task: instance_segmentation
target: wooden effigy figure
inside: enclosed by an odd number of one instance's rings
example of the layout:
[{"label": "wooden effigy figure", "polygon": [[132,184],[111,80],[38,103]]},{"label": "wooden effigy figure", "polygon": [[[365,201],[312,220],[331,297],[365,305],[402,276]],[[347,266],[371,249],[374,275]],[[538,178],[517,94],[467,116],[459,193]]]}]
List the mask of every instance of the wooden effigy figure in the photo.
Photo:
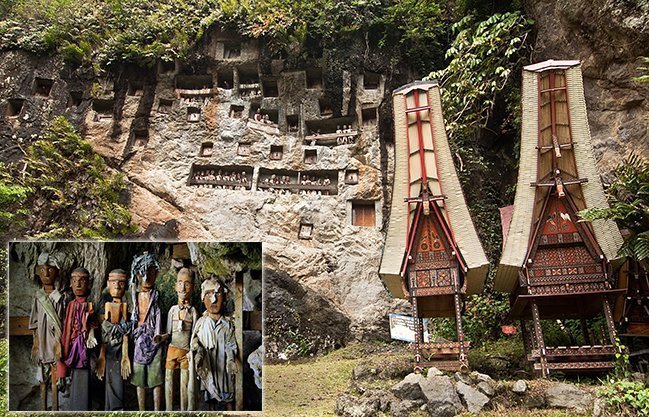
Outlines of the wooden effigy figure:
[{"label": "wooden effigy figure", "polygon": [[191,305],[191,298],[194,290],[193,273],[189,268],[181,268],[177,274],[176,289],[178,300],[177,304],[171,307],[168,313],[167,324],[167,333],[155,339],[158,343],[162,341],[169,342],[165,365],[165,402],[167,411],[173,411],[174,386],[173,382],[175,369],[180,369],[180,410],[184,411],[194,409],[193,398],[194,374],[190,371],[189,360],[190,342],[194,326],[199,318],[197,309]]},{"label": "wooden effigy figure", "polygon": [[123,381],[131,375],[131,366],[129,358],[128,336],[131,330],[131,322],[127,312],[127,303],[122,301],[128,282],[128,275],[123,269],[115,269],[109,273],[107,284],[110,295],[113,299],[112,302],[105,303],[104,314],[105,316],[101,326],[102,342],[100,357],[97,363],[96,372],[99,379],[105,378],[105,411],[124,410],[124,385]]},{"label": "wooden effigy figure", "polygon": [[60,271],[57,259],[48,253],[43,253],[38,257],[36,269],[36,276],[42,287],[36,290],[30,316],[29,327],[33,332],[32,362],[38,367],[37,378],[40,384],[41,402],[41,410],[47,410],[47,397],[48,385],[51,384],[52,398],[51,411],[58,411],[57,364],[61,354],[61,347],[62,325],[65,311],[66,295],[56,287]]},{"label": "wooden effigy figure", "polygon": [[154,411],[161,411],[163,375],[162,370],[162,358],[163,354],[161,346],[155,340],[161,333],[161,312],[158,305],[160,294],[155,285],[159,269],[159,265],[154,255],[146,252],[142,255],[135,257],[132,264],[131,279],[133,302],[133,311],[131,317],[134,327],[132,333],[134,347],[133,368],[131,383],[137,387],[138,406],[140,411],[145,410],[146,396],[146,389],[153,389]]},{"label": "wooden effigy figure", "polygon": [[208,279],[202,283],[201,297],[206,308],[203,316],[198,319],[194,329],[191,341],[191,358],[193,367],[200,382],[200,388],[204,399],[212,409],[223,406],[228,410],[234,410],[235,390],[235,377],[238,371],[237,356],[238,349],[235,334],[234,325],[230,319],[224,315],[224,308],[228,291],[227,287],[218,279]]},{"label": "wooden effigy figure", "polygon": [[70,401],[69,406],[69,411],[85,411],[90,409],[90,398],[89,394],[90,378],[90,359],[91,349],[97,346],[97,340],[94,332],[97,326],[97,320],[92,303],[87,301],[90,291],[90,273],[84,268],[75,268],[71,274],[70,284],[75,298],[68,303],[63,327],[61,345],[62,354],[57,366],[57,374],[59,378],[69,378]]}]

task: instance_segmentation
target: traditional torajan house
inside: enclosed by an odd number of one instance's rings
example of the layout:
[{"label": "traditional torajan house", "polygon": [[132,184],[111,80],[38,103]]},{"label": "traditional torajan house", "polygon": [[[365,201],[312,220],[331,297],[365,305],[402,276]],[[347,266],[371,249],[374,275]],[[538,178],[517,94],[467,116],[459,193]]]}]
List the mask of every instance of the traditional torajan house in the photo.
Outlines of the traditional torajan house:
[{"label": "traditional torajan house", "polygon": [[[614,366],[615,334],[611,303],[620,292],[616,287],[616,270],[624,261],[616,256],[622,240],[619,230],[613,221],[579,222],[577,212],[587,208],[608,206],[595,162],[587,117],[581,70],[579,61],[551,61],[525,66],[523,73],[522,108],[522,132],[519,174],[513,210],[509,210],[511,219],[502,219],[510,225],[506,232],[502,256],[494,284],[495,290],[511,293],[511,318],[520,319],[527,350],[537,372],[546,377],[551,371],[608,370]],[[545,344],[540,320],[582,319],[585,345],[549,347]],[[585,320],[603,313],[606,319],[608,338],[603,345],[594,345],[586,330]],[[527,332],[526,323],[531,319],[533,323],[533,332]]]},{"label": "traditional torajan house", "polygon": [[[410,299],[415,325],[415,370],[432,365],[447,369],[460,369],[468,367],[467,354],[469,342],[464,339],[461,317],[464,296],[481,291],[489,265],[471,219],[454,165],[445,130],[438,83],[431,81],[408,84],[393,92],[396,155],[394,184],[388,232],[380,268],[380,275],[393,296]],[[458,342],[424,342],[421,319],[431,317],[455,317]]]}]

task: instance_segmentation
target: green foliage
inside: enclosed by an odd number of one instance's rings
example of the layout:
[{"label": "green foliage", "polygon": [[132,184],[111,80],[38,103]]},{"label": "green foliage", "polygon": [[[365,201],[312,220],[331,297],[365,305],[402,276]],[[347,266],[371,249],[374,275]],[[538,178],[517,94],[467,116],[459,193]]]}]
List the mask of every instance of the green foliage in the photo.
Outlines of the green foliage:
[{"label": "green foliage", "polygon": [[200,273],[203,277],[212,276],[228,276],[235,272],[249,269],[254,270],[261,270],[262,262],[262,250],[261,243],[235,242],[230,243],[197,243],[196,245],[203,259],[200,263]]},{"label": "green foliage", "polygon": [[63,116],[52,121],[42,138],[28,148],[24,160],[25,166],[24,175],[20,180],[21,186],[30,190],[27,201],[33,212],[38,213],[38,219],[32,219],[30,235],[39,238],[87,238],[100,239],[126,235],[135,231],[130,222],[130,212],[119,202],[121,194],[126,188],[123,176],[110,170],[101,156],[94,153],[89,143],[83,140]]},{"label": "green foliage", "polygon": [[8,408],[8,391],[7,386],[8,378],[9,356],[8,339],[0,339],[0,412],[4,413]]},{"label": "green foliage", "polygon": [[469,350],[468,357],[472,369],[482,373],[485,373],[495,378],[510,378],[521,370],[528,369],[529,365],[521,338],[517,336],[511,338],[494,341],[482,345]]},{"label": "green foliage", "polygon": [[628,230],[630,234],[620,249],[619,255],[629,257],[639,261],[649,260],[649,160],[633,153],[612,171],[616,179],[607,189],[610,208],[591,208],[579,213],[584,220],[589,221],[608,219],[616,221],[619,226]]},{"label": "green foliage", "polygon": [[6,233],[6,229],[10,222],[14,221],[17,217],[27,213],[26,209],[16,209],[16,207],[20,207],[26,199],[30,189],[16,184],[14,180],[7,172],[5,165],[0,161],[0,235],[4,235]]},{"label": "green foliage", "polygon": [[643,74],[633,79],[638,82],[649,82],[649,57],[642,57],[641,59],[644,64],[643,66],[637,68],[643,73]]},{"label": "green foliage", "polygon": [[[481,22],[475,22],[475,17],[468,15],[452,26],[458,33],[446,55],[451,61],[445,69],[431,73],[429,78],[438,78],[443,86],[442,99],[446,113],[446,129],[455,150],[466,156],[465,160],[471,161],[479,156],[469,154],[474,149],[464,150],[465,145],[470,145],[470,139],[478,127],[486,127],[500,93],[510,86],[513,74],[518,74],[530,50],[530,46],[527,39],[533,22],[527,19],[518,12],[496,14]],[[514,106],[515,102],[509,102],[509,106]],[[502,130],[511,127],[501,126]]]},{"label": "green foliage", "polygon": [[626,379],[612,378],[598,391],[599,395],[617,416],[649,416],[649,388],[644,382],[630,381]]}]

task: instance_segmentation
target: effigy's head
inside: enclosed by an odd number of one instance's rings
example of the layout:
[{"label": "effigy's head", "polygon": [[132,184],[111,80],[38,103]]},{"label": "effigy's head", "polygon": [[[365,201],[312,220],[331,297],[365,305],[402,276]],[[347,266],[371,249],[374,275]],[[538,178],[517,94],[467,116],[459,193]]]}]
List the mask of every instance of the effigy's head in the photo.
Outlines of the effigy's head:
[{"label": "effigy's head", "polygon": [[73,293],[77,297],[84,297],[89,294],[90,274],[88,270],[82,267],[80,267],[73,270],[71,274],[70,283]]},{"label": "effigy's head", "polygon": [[109,274],[107,284],[110,295],[114,298],[122,298],[126,291],[127,286],[128,274],[122,269],[113,269]]},{"label": "effigy's head", "polygon": [[141,287],[149,289],[154,287],[160,266],[154,254],[144,252],[143,254],[134,258],[131,268],[131,276],[135,283],[139,276],[141,278]]},{"label": "effigy's head", "polygon": [[201,298],[208,312],[212,314],[217,314],[222,313],[226,302],[226,296],[229,291],[222,281],[216,278],[210,278],[212,279],[205,280],[202,285]]},{"label": "effigy's head", "polygon": [[177,274],[176,289],[179,301],[190,301],[194,289],[193,276],[193,272],[188,268],[181,268]]},{"label": "effigy's head", "polygon": [[59,273],[60,268],[59,267],[58,261],[55,256],[51,255],[50,253],[44,252],[37,258],[36,274],[39,278],[42,284],[47,286],[54,285]]}]

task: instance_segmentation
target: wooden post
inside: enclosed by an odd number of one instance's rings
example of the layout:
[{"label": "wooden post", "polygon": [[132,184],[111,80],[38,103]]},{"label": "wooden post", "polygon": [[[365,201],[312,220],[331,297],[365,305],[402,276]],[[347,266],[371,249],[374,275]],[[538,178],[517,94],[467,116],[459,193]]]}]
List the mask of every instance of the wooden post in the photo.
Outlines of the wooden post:
[{"label": "wooden post", "polygon": [[236,273],[235,278],[236,293],[235,304],[235,332],[238,348],[237,359],[238,371],[236,375],[235,410],[239,411],[243,409],[243,329],[243,273]]},{"label": "wooden post", "polygon": [[546,352],[540,320],[539,310],[535,299],[532,299],[530,303],[531,307],[534,327],[534,333],[538,349],[540,354],[541,376],[545,379],[549,374],[549,369],[548,371]]},{"label": "wooden post", "polygon": [[585,319],[580,319],[580,323],[581,329],[584,339],[584,344],[587,345],[592,345],[592,344],[588,330],[587,324]]},{"label": "wooden post", "polygon": [[608,332],[611,344],[614,346],[616,345],[616,333],[614,321],[610,305],[608,299],[604,298],[603,303],[603,308],[606,321],[608,329]]},{"label": "wooden post", "polygon": [[412,312],[414,327],[414,339],[415,357],[415,361],[414,372],[419,374],[422,370],[421,363],[421,343],[423,338],[422,321],[418,314],[417,298],[413,296],[411,304],[412,308]]},{"label": "wooden post", "polygon": [[459,355],[460,369],[464,371],[468,371],[468,360],[467,353],[464,346],[464,337],[462,325],[461,312],[461,302],[460,291],[459,278],[456,272],[454,275],[453,288],[454,286],[454,301],[455,315],[457,336],[459,344]]}]

